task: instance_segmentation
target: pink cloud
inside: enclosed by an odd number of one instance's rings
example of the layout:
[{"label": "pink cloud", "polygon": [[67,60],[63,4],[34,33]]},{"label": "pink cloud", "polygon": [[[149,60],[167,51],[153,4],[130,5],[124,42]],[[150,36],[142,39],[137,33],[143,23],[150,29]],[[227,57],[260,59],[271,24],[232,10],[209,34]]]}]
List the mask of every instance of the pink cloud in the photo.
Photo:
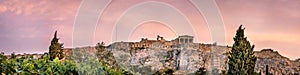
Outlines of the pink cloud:
[{"label": "pink cloud", "polygon": [[58,29],[58,35],[60,39],[64,44],[65,47],[71,47],[72,43],[72,28],[76,12],[79,5],[81,1],[79,0],[59,0],[55,1],[51,0],[38,0],[34,1],[30,0],[5,0],[0,2],[0,14],[1,18],[0,23],[0,40],[4,42],[11,42],[9,43],[1,43],[0,50],[9,53],[14,52],[21,53],[25,52],[28,53],[37,52],[42,53],[48,51],[48,47],[53,36],[54,31]]}]

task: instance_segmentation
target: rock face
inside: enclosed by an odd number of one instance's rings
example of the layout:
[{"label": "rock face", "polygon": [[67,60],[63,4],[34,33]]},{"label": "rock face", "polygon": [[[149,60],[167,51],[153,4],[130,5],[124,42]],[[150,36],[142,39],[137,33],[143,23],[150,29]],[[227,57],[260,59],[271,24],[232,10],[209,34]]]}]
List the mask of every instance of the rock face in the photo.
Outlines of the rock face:
[{"label": "rock face", "polygon": [[284,74],[299,74],[300,70],[299,71],[300,67],[300,64],[299,59],[294,61],[291,60],[285,57],[280,55],[277,51],[273,51],[272,49],[264,49],[260,51],[256,51],[255,54],[258,59],[257,59],[255,67],[256,72],[260,72],[265,74],[266,72],[265,73],[266,67],[267,64],[269,68],[269,74],[281,75]]},{"label": "rock face", "polygon": [[[146,66],[150,66],[153,71],[149,72],[149,74],[150,74],[162,69],[173,69],[186,72],[187,73],[194,73],[199,68],[204,67],[210,70],[212,70],[208,68],[216,68],[220,70],[226,70],[226,61],[220,61],[223,60],[227,60],[227,55],[225,54],[226,53],[222,54],[215,53],[215,58],[218,60],[213,60],[212,57],[212,51],[214,48],[217,49],[229,49],[229,47],[225,46],[219,46],[208,44],[196,44],[198,43],[192,44],[181,44],[177,45],[172,48],[155,48],[151,47],[143,49],[134,49],[126,47],[118,47],[121,46],[125,46],[130,44],[127,42],[117,42],[119,43],[115,43],[108,48],[108,50],[112,50],[113,53],[119,63],[120,64],[124,67],[129,67],[133,65],[136,66],[142,67]],[[213,64],[212,61],[217,61]],[[190,46],[188,47],[181,47],[183,46]]]},{"label": "rock face", "polygon": [[[106,47],[106,50],[111,50],[118,64],[122,67],[128,70],[136,73],[145,74],[152,74],[160,70],[173,69],[175,74],[191,74],[195,72],[200,68],[205,68],[208,73],[212,73],[214,69],[218,71],[214,71],[220,73],[227,70],[227,64],[229,53],[232,47],[226,46],[220,46],[216,44],[211,44],[193,43],[193,37],[185,35],[186,36],[180,36],[174,40],[168,41],[159,36],[158,35],[157,40],[149,40],[146,38],[142,38],[140,42],[116,42]],[[266,65],[270,66],[269,67],[269,72],[276,75],[283,74],[299,74],[300,70],[300,59],[293,61],[287,58],[282,56],[277,52],[270,49],[265,49],[260,51],[255,51],[255,54],[258,59],[257,59],[255,67],[255,71],[265,74]],[[67,48],[65,54],[71,54],[72,50],[68,49]],[[89,52],[97,52],[92,49],[97,50],[94,48],[89,48]]]}]

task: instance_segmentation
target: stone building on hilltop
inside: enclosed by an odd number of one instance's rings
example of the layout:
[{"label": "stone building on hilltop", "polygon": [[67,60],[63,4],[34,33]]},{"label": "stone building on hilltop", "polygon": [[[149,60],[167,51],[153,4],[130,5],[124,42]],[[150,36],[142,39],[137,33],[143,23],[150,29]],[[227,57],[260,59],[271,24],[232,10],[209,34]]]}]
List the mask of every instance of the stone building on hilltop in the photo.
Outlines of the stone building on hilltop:
[{"label": "stone building on hilltop", "polygon": [[[199,67],[204,67],[208,69],[206,70],[212,71],[212,69],[217,69],[220,73],[222,69],[223,70],[226,70],[227,65],[226,67],[228,52],[230,51],[231,47],[225,46],[219,46],[215,44],[217,43],[212,44],[194,43],[194,37],[192,36],[186,35],[180,36],[170,41],[169,41],[158,35],[156,40],[150,40],[146,38],[141,38],[141,41],[137,42],[116,42],[110,45],[108,49],[114,51],[112,52],[117,53],[117,57],[122,57],[123,53],[124,55],[125,56],[129,55],[128,60],[129,58],[128,64],[143,65],[150,65],[154,63],[157,64],[161,64],[155,68],[153,68],[158,70],[164,68],[172,68],[178,70],[184,71],[188,73],[192,73],[196,71]],[[146,61],[139,61],[141,60],[148,60]],[[152,61],[154,60],[158,61],[156,62]],[[125,62],[127,61],[123,61],[121,62]],[[143,64],[138,64],[141,63]]]}]

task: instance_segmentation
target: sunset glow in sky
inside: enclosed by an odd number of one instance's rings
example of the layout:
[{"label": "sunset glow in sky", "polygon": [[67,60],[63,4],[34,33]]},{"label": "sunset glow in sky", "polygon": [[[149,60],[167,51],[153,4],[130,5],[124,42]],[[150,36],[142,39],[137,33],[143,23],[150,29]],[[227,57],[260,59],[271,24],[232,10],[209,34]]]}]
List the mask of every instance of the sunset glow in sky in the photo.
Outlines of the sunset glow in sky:
[{"label": "sunset glow in sky", "polygon": [[[42,53],[47,52],[52,38],[56,29],[58,31],[58,35],[65,48],[72,48],[72,42],[73,26],[76,15],[81,3],[81,0],[0,0],[0,51],[4,52],[8,54],[13,52],[20,53]],[[245,31],[248,39],[251,43],[255,45],[255,50],[258,51],[265,48],[270,48],[276,50],[282,55],[293,59],[300,58],[300,0],[215,0],[223,19],[225,29],[226,41],[226,45],[232,46],[233,42],[233,39],[235,32],[239,25],[243,24],[246,29]],[[114,28],[116,23],[119,19],[128,9],[133,7],[136,4],[149,1],[164,3],[177,9],[188,21],[191,25],[181,29],[184,30],[188,29],[188,27],[192,27],[192,31],[196,33],[195,37],[198,38],[195,42],[206,43],[213,43],[208,25],[201,14],[192,3],[187,0],[162,0],[164,1],[156,0],[113,0],[106,8],[98,22],[95,33],[95,44],[102,41],[108,44],[115,42],[113,37],[108,38],[103,36],[110,36],[115,32]],[[164,22],[152,21],[148,21],[141,23],[136,27],[129,31],[132,34],[128,36],[129,41],[139,41],[141,38],[156,39],[156,35],[160,35],[164,37],[168,40],[171,40],[182,34],[178,34],[169,26],[171,25]],[[147,9],[147,11],[155,11],[152,13],[156,14],[169,13],[161,12],[157,9]],[[139,16],[129,16],[135,19]],[[136,14],[140,16],[145,14]],[[116,28],[118,29],[122,31],[122,28]]]}]

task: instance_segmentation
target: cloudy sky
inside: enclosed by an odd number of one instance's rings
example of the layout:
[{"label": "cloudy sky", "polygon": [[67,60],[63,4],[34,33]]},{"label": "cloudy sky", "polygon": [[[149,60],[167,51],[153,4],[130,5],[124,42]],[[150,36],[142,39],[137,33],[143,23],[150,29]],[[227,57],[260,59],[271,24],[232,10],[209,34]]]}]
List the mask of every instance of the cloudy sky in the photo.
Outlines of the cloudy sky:
[{"label": "cloudy sky", "polygon": [[[82,0],[0,0],[0,51],[7,53],[15,52],[18,53],[40,53],[47,52],[52,38],[56,29],[58,32],[58,36],[63,44],[64,42],[64,47],[68,48],[72,47],[72,43],[73,25]],[[271,48],[277,51],[281,54],[292,59],[300,58],[300,46],[300,1],[298,0],[216,0],[216,3],[222,16],[224,24],[226,37],[226,44],[231,46],[233,42],[232,39],[238,26],[242,24],[246,29],[246,34],[251,43],[256,46],[255,50],[260,50],[266,48]],[[156,0],[148,0],[144,1],[140,0],[132,0],[128,1],[120,0],[113,0],[106,8],[99,19],[95,32],[95,43],[103,41],[107,44],[109,44],[115,41],[113,37],[114,31],[127,31],[131,33],[127,39],[130,41],[137,41],[144,37],[148,37],[148,39],[155,39],[156,35],[164,36],[167,40],[171,40],[182,34],[178,34],[171,24],[165,22],[152,20],[140,23],[135,27],[128,30],[122,27],[131,27],[125,25],[115,28],[117,23],[124,14],[134,7],[138,7],[136,4],[144,3],[149,1],[162,3],[170,6],[180,12],[191,25],[187,25],[180,29],[187,30],[190,26],[195,34],[196,42],[207,43],[212,43],[209,27],[201,14],[191,2],[183,0],[171,1],[166,0],[162,1]],[[153,14],[168,14],[161,9],[169,7],[162,6],[161,8],[151,9],[144,10]],[[134,13],[137,14],[129,17],[133,19],[140,18],[138,15],[148,15],[141,13]],[[172,21],[180,23],[185,24],[179,20]],[[159,7],[159,5],[154,5],[153,8],[157,6]],[[132,21],[128,18],[128,22]],[[120,32],[116,34],[123,33]]]}]

